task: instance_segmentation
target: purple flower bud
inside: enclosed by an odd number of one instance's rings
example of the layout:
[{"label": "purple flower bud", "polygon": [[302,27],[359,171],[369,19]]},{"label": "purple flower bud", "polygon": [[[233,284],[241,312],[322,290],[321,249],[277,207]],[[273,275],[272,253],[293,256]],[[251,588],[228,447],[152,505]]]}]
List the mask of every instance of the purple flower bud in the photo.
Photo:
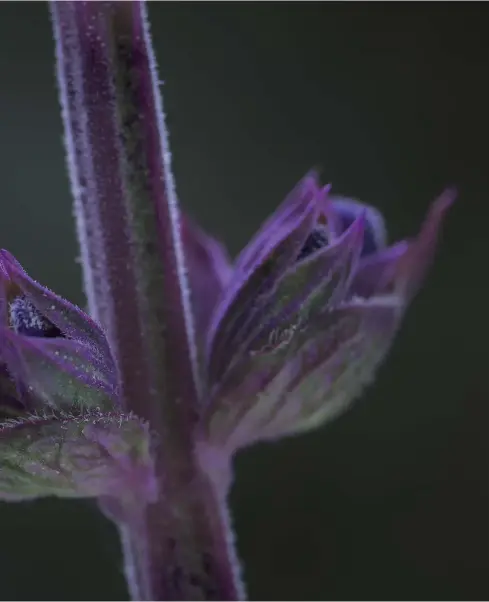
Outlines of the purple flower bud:
[{"label": "purple flower bud", "polygon": [[65,497],[102,497],[110,504],[112,499],[129,501],[132,495],[139,504],[156,499],[157,489],[150,447],[151,441],[148,425],[137,417],[120,411],[115,368],[104,333],[84,312],[31,279],[8,252],[0,250],[0,414],[3,420],[0,424],[0,500],[20,500],[49,495]]},{"label": "purple flower bud", "polygon": [[319,425],[348,407],[375,375],[376,369],[387,353],[409,302],[418,289],[433,257],[437,236],[447,209],[456,197],[454,191],[447,191],[434,202],[417,238],[388,247],[384,220],[378,211],[357,201],[328,195],[329,187],[320,188],[315,174],[308,174],[298,185],[237,258],[232,272],[222,284],[209,323],[206,348],[208,400],[201,419],[201,436],[211,445],[231,451],[257,440],[275,438],[301,432]]},{"label": "purple flower bud", "polygon": [[[0,362],[3,366],[3,375],[0,379],[2,402],[11,405],[12,398],[23,405],[27,411],[38,410],[47,407],[72,411],[76,408],[88,407],[111,408],[117,407],[117,382],[115,368],[105,336],[98,325],[89,318],[84,312],[31,279],[16,260],[6,251],[0,251]],[[15,383],[15,393],[12,397],[11,382]]]},{"label": "purple flower bud", "polygon": [[331,196],[329,200],[334,210],[335,217],[331,219],[337,224],[338,233],[342,232],[349,228],[350,226],[361,213],[366,212],[366,222],[361,253],[361,257],[363,258],[373,254],[386,246],[386,233],[384,221],[382,215],[373,207],[367,206],[360,202],[337,196]]}]

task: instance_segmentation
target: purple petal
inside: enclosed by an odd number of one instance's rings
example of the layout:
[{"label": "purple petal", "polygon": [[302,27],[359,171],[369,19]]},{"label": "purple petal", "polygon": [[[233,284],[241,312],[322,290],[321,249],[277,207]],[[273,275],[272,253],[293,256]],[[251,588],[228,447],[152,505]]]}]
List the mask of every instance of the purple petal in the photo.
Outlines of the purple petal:
[{"label": "purple petal", "polygon": [[311,205],[319,206],[319,198],[326,196],[329,188],[321,189],[318,182],[318,175],[314,172],[310,172],[297,184],[282,203],[264,223],[235,261],[235,272],[246,272],[253,270],[255,266],[260,265],[283,238],[295,228],[297,221],[301,219],[302,215],[310,209]]},{"label": "purple petal", "polygon": [[387,240],[387,234],[384,220],[382,215],[378,210],[371,206],[352,199],[338,196],[328,196],[329,205],[327,209],[328,225],[333,237],[337,237],[349,227],[359,215],[365,214],[365,228],[363,245],[361,256],[366,257],[385,247]]},{"label": "purple petal", "polygon": [[[233,341],[232,359],[228,357],[228,365],[229,375],[224,369],[220,376],[220,384],[215,384],[221,395],[226,395],[226,390],[240,397],[249,399],[262,390],[268,380],[272,378],[280,367],[283,360],[281,351],[290,354],[297,345],[297,338],[316,316],[332,309],[343,300],[356,266],[362,242],[363,226],[363,217],[362,216],[332,245],[319,251],[302,262],[295,264],[281,280],[267,302],[259,313],[255,312],[249,320],[242,324],[240,332]],[[264,356],[265,367],[261,365],[262,359],[256,356]],[[236,388],[240,389],[240,394],[231,392]]]},{"label": "purple petal", "polygon": [[368,298],[374,295],[392,294],[394,292],[395,282],[400,262],[408,250],[409,245],[406,241],[402,241],[360,261],[358,268],[351,284],[349,292],[350,296],[358,296],[364,298]]},{"label": "purple petal", "polygon": [[182,239],[185,253],[191,297],[197,332],[201,341],[203,341],[211,316],[224,289],[232,274],[232,265],[224,246],[208,235],[186,216],[182,216]]},{"label": "purple petal", "polygon": [[362,245],[364,228],[364,218],[361,214],[350,227],[332,244],[314,253],[304,260],[291,267],[281,279],[270,302],[254,325],[253,332],[246,346],[246,352],[259,352],[264,348],[283,343],[281,332],[287,333],[314,319],[317,314],[334,309],[345,297],[356,269]]},{"label": "purple petal", "polygon": [[457,194],[454,189],[447,189],[432,203],[418,235],[409,245],[407,252],[403,255],[399,262],[396,275],[396,292],[403,296],[407,302],[417,293],[433,261],[441,229],[448,210],[455,200]]},{"label": "purple petal", "polygon": [[248,273],[237,270],[225,294],[213,316],[208,339],[209,375],[211,382],[216,382],[233,359],[231,350],[239,347],[239,342],[247,337],[242,333],[245,326],[260,316],[261,310],[273,296],[278,281],[288,267],[294,263],[296,258],[317,218],[317,208],[314,198],[311,197],[310,202],[297,211],[287,227],[276,227],[270,222],[271,239],[275,239],[275,245],[269,248],[266,257],[261,257],[261,263],[254,266],[254,270]]},{"label": "purple petal", "polygon": [[416,239],[409,241],[402,241],[371,256],[361,261],[350,290],[350,295],[366,298],[376,295],[394,294],[401,298],[407,303],[418,290],[432,262],[436,248],[437,240],[447,211],[455,199],[455,192],[447,189],[431,206],[427,216]]}]

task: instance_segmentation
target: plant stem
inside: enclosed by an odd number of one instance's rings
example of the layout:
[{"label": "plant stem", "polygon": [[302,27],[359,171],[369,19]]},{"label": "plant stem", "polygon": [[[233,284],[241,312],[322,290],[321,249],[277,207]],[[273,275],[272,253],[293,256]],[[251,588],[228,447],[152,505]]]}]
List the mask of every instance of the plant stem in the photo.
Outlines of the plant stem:
[{"label": "plant stem", "polygon": [[195,452],[194,429],[201,399],[193,328],[180,234],[178,212],[155,64],[144,2],[87,2],[70,0],[50,3],[57,50],[58,77],[70,174],[86,292],[91,314],[105,329],[119,372],[121,398],[124,408],[148,420],[157,440],[154,452],[160,494],[157,502],[146,506],[122,503],[123,514],[113,514],[122,536],[127,578],[133,600],[236,600],[242,597],[227,517],[225,490],[211,474],[213,467]]}]

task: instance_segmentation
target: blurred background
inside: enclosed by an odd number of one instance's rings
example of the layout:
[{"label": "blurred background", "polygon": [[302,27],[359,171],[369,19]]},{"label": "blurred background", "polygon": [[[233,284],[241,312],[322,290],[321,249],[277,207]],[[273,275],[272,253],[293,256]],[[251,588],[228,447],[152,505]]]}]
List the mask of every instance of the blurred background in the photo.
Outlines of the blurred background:
[{"label": "blurred background", "polygon": [[[152,3],[150,7],[180,201],[206,228],[225,241],[234,255],[302,175],[313,166],[321,166],[324,182],[332,181],[334,191],[374,204],[385,213],[392,239],[415,233],[430,201],[449,183],[457,186],[461,195],[449,217],[435,267],[410,312],[394,348],[375,383],[345,416],[309,435],[251,449],[238,457],[231,501],[250,599],[371,600],[487,600],[489,596],[489,457],[488,244],[489,190],[489,11],[486,3]],[[54,50],[47,7],[43,2],[0,3],[0,204],[0,246],[11,250],[34,277],[80,305],[84,303],[54,75]],[[46,500],[26,504],[0,504],[0,598],[52,600],[127,599],[116,530],[89,503]]]}]

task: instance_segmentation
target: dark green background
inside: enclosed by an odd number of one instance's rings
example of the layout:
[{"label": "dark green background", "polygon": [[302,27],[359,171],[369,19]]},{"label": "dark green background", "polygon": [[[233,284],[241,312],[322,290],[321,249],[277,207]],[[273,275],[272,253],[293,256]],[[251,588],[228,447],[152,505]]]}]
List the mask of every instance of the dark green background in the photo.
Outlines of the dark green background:
[{"label": "dark green background", "polygon": [[[488,397],[488,346],[489,90],[488,11],[486,3],[264,3],[161,3],[150,5],[164,91],[179,195],[183,204],[236,253],[267,215],[311,165],[319,165],[336,192],[354,195],[383,209],[393,238],[414,233],[431,199],[448,183],[459,186],[460,199],[450,215],[435,269],[413,306],[395,346],[378,379],[347,415],[313,434],[278,444],[258,447],[238,457],[232,500],[239,548],[251,599],[488,599]],[[49,19],[45,3],[0,3],[0,117],[1,203],[0,244],[13,252],[32,275],[77,303],[83,303],[69,188],[65,171]],[[118,599],[126,597],[115,530],[88,503],[47,500],[26,504],[0,505],[0,598],[5,599]]]}]

